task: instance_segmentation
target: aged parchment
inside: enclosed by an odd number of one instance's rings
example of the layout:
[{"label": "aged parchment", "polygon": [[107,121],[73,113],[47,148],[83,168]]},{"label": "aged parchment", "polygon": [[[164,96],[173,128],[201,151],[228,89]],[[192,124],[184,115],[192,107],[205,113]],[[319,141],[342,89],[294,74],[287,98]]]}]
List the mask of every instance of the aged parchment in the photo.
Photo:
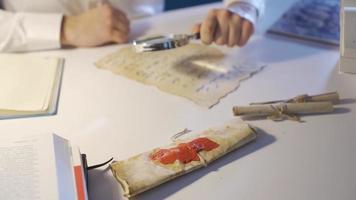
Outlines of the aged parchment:
[{"label": "aged parchment", "polygon": [[240,81],[249,77],[254,73],[262,69],[264,65],[259,63],[248,62],[240,59],[233,55],[225,54],[217,48],[199,44],[189,44],[187,46],[171,50],[140,53],[136,53],[132,47],[126,47],[99,60],[96,64],[98,68],[106,69],[112,72],[149,85],[153,85],[166,92],[187,98],[202,106],[211,107],[219,102],[219,100],[239,87]]}]

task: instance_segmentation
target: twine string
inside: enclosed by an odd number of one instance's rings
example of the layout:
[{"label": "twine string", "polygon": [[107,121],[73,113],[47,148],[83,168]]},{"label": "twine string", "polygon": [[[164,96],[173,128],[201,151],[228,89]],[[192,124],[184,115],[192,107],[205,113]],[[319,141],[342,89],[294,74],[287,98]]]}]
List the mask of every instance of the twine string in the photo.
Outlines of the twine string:
[{"label": "twine string", "polygon": [[288,120],[302,122],[299,116],[292,114],[288,112],[288,108],[286,104],[282,104],[278,106],[270,105],[273,111],[267,118],[268,119],[275,121],[279,121]]},{"label": "twine string", "polygon": [[184,135],[188,134],[188,133],[192,131],[190,130],[186,128],[187,129],[185,129],[182,131],[177,133],[171,137],[171,140],[174,142],[178,140],[178,138],[183,136]]}]

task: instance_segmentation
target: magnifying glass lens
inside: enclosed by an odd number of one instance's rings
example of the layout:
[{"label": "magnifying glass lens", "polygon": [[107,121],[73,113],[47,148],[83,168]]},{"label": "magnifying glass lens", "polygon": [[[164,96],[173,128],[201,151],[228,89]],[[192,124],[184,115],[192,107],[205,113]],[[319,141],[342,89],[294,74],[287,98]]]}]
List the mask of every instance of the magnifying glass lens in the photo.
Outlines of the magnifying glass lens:
[{"label": "magnifying glass lens", "polygon": [[133,44],[137,52],[157,51],[162,50],[166,50],[183,46],[188,44],[190,39],[196,39],[198,38],[194,35],[182,34],[170,34],[172,35],[167,35],[155,36],[141,39],[133,41]]}]

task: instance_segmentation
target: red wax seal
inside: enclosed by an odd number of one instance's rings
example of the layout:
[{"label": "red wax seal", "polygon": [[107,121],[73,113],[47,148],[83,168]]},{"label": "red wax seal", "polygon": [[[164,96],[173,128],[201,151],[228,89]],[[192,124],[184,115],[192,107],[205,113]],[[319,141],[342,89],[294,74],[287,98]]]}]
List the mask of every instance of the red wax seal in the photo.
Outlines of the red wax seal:
[{"label": "red wax seal", "polygon": [[160,162],[163,164],[169,164],[173,163],[177,160],[185,164],[190,162],[193,161],[199,161],[200,159],[198,155],[199,150],[200,151],[210,151],[218,147],[220,145],[215,142],[205,137],[201,137],[203,138],[198,138],[191,141],[192,142],[185,143],[181,143],[176,147],[171,148],[167,149],[160,149],[154,153],[149,157],[153,160],[155,160]]}]

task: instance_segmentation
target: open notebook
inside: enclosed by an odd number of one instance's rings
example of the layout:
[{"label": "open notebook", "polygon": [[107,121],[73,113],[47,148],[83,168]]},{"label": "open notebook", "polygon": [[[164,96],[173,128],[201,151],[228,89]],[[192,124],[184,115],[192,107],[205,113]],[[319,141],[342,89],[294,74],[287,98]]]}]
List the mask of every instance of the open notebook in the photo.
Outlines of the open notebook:
[{"label": "open notebook", "polygon": [[26,55],[10,54],[0,54],[0,119],[42,115],[48,115],[55,114],[57,109],[57,105],[61,79],[63,68],[63,59],[57,58],[45,58]]},{"label": "open notebook", "polygon": [[85,178],[85,170],[83,161],[78,147],[73,145],[67,140],[55,134],[41,134],[23,137],[15,137],[10,140],[4,141],[0,141],[0,189],[1,199],[12,200],[88,200],[87,186]]}]

